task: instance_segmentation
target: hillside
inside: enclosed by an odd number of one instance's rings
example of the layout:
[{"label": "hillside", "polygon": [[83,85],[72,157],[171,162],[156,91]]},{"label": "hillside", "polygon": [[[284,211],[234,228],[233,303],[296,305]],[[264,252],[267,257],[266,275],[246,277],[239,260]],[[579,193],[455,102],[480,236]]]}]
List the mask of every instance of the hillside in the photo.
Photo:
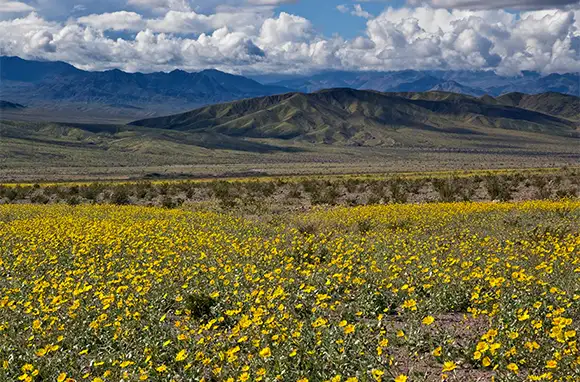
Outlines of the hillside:
[{"label": "hillside", "polygon": [[451,93],[438,92],[418,93],[385,93],[347,89],[329,89],[310,94],[294,93],[249,99],[205,107],[181,114],[132,122],[133,125],[182,131],[198,132],[212,132],[234,137],[278,139],[318,143],[362,146],[413,145],[411,135],[403,137],[396,133],[401,130],[428,131],[436,133],[457,132],[464,134],[480,134],[476,129],[489,128],[542,133],[576,138],[578,123],[556,116],[467,96]]},{"label": "hillside", "polygon": [[8,101],[0,100],[0,110],[20,110],[25,109],[25,106],[21,105],[22,104],[13,103]]},{"label": "hillside", "polygon": [[[497,96],[513,92],[532,94],[550,92],[559,92],[565,94],[580,95],[580,81],[577,74],[553,74],[546,76],[533,72],[525,72],[517,76],[502,76],[490,71],[425,71],[409,70],[389,72],[325,72],[303,77],[292,76],[286,80],[264,84],[243,76],[230,74],[211,69],[191,73],[180,70],[169,72],[139,73],[129,73],[114,69],[100,72],[83,71],[64,62],[32,61],[14,57],[0,56],[0,79],[2,83],[2,98],[28,107],[23,111],[3,109],[7,119],[30,121],[49,121],[93,123],[124,123],[135,120],[179,113],[203,106],[244,99],[294,92],[309,93],[331,88],[348,88],[386,92],[426,92],[431,91],[459,93],[478,97],[485,95]],[[577,113],[571,110],[566,118],[576,118]],[[256,75],[264,81],[269,81],[265,76]],[[506,105],[517,106],[509,101]]]},{"label": "hillside", "polygon": [[101,123],[9,121],[11,115],[28,112],[0,112],[0,158],[4,158],[0,178],[5,180],[138,178],[143,177],[192,177],[225,176],[229,174],[281,174],[343,172],[349,173],[372,172],[503,167],[507,168],[569,166],[579,163],[578,122],[501,103],[508,101],[486,96],[480,98],[447,92],[401,93],[384,93],[346,89],[331,89],[311,94],[293,93],[248,99],[200,108],[183,114],[137,121],[132,124],[114,123]]},{"label": "hillside", "polygon": [[533,95],[529,95],[521,93],[511,93],[498,97],[497,101],[502,104],[541,112],[574,120],[580,120],[580,98],[564,94],[550,92],[542,94]]},{"label": "hillside", "polygon": [[480,89],[469,87],[452,80],[441,82],[429,90],[433,91],[457,93],[462,94],[476,96],[481,96],[485,94],[485,91]]}]

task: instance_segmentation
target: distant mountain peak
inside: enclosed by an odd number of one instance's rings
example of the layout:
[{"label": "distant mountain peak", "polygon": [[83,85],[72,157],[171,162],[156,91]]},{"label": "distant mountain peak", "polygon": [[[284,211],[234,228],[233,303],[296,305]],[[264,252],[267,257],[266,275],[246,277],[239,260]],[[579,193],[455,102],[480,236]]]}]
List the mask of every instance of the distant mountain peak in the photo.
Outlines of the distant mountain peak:
[{"label": "distant mountain peak", "polygon": [[401,71],[383,72],[329,72],[298,78],[285,80],[273,83],[303,92],[312,92],[326,88],[342,87],[346,86],[362,90],[373,90],[385,92],[421,92],[431,90],[440,90],[479,96],[486,94],[497,96],[511,92],[520,92],[528,94],[537,94],[551,91],[565,94],[580,95],[580,81],[577,74],[552,74],[544,77],[540,73],[525,71],[517,76],[501,76],[492,71],[471,71],[467,70],[455,71],[434,70],[430,71],[405,70]]},{"label": "distant mountain peak", "polygon": [[287,92],[289,89],[274,85],[264,85],[242,76],[233,75],[212,69],[191,73],[178,69],[168,73],[163,72],[151,73],[128,73],[118,69],[96,72],[82,71],[64,63],[41,61],[29,61],[18,58],[0,57],[0,77],[2,81],[2,95],[17,102],[33,106],[38,105],[46,106],[54,103],[55,108],[77,103],[106,106],[115,105],[125,105],[161,113],[167,113],[203,105],[233,100]]},{"label": "distant mountain peak", "polygon": [[102,105],[110,109],[112,105],[123,105],[138,108],[154,114],[169,114],[205,105],[291,92],[311,93],[324,89],[343,89],[348,88],[381,92],[416,92],[439,91],[465,94],[480,98],[485,94],[496,97],[508,93],[535,94],[553,92],[580,96],[580,82],[577,74],[553,74],[546,76],[533,72],[523,72],[517,76],[501,76],[491,71],[445,71],[439,70],[423,71],[411,69],[400,71],[366,71],[362,72],[328,71],[304,77],[290,79],[265,85],[240,75],[227,73],[214,69],[208,69],[197,72],[189,72],[177,69],[170,72],[142,73],[128,73],[119,69],[97,72],[84,71],[64,62],[30,61],[15,57],[0,57],[0,78],[2,82],[2,96],[14,102],[33,108],[39,106],[55,110],[72,105],[82,104],[97,108]]}]

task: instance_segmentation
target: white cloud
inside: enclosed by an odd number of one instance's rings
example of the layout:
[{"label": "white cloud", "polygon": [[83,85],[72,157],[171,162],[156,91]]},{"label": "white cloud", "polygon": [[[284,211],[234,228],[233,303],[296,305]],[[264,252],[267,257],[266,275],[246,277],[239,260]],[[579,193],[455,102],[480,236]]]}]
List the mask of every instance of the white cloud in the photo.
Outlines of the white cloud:
[{"label": "white cloud", "polygon": [[342,63],[346,66],[358,66],[367,69],[402,68],[427,68],[431,67],[459,69],[495,69],[499,71],[513,73],[520,70],[559,71],[576,71],[580,69],[580,62],[577,50],[579,31],[573,13],[561,10],[524,13],[521,17],[501,10],[475,11],[434,9],[426,7],[419,8],[388,9],[376,18],[367,22],[367,36],[374,44],[373,48],[353,53],[347,51],[343,53]]},{"label": "white cloud", "polygon": [[408,0],[408,3],[412,5],[417,5],[428,4],[434,7],[453,8],[486,9],[504,9],[508,8],[519,9],[538,9],[564,7],[570,5],[578,5],[578,0]]},{"label": "white cloud", "polygon": [[174,11],[187,12],[192,10],[192,9],[188,0],[127,0],[127,5],[135,7],[139,9],[152,11],[155,13],[163,13],[169,11]]},{"label": "white cloud", "polygon": [[307,19],[294,15],[282,12],[277,19],[272,18],[265,20],[260,30],[260,33],[258,41],[263,45],[279,46],[285,43],[289,43],[306,42],[312,35],[312,25]]},{"label": "white cloud", "polygon": [[267,19],[266,14],[250,12],[243,10],[236,12],[221,12],[209,15],[199,14],[193,11],[186,12],[172,11],[167,12],[162,18],[147,20],[147,26],[152,30],[158,32],[186,34],[198,34],[211,32],[224,27],[237,31],[243,31],[249,35],[254,33],[257,29],[258,25]]},{"label": "white cloud", "polygon": [[364,18],[369,19],[373,17],[373,15],[363,9],[361,4],[354,4],[352,11],[346,4],[342,4],[340,5],[336,6],[336,8],[339,12],[344,13],[350,13],[350,14],[355,16]]},{"label": "white cloud", "polygon": [[351,13],[356,16],[364,18],[369,19],[373,17],[370,13],[364,10],[360,4],[356,4],[354,5],[354,9]]},{"label": "white cloud", "polygon": [[77,21],[81,24],[87,25],[97,29],[106,30],[112,30],[121,31],[126,30],[130,31],[141,30],[147,25],[141,15],[134,12],[119,11],[118,12],[99,14],[95,14],[78,18]]},{"label": "white cloud", "polygon": [[[338,36],[330,38],[321,35],[308,19],[283,12],[275,16],[270,8],[235,7],[234,1],[223,7],[212,13],[205,13],[195,10],[167,10],[161,14],[145,14],[134,11],[121,11],[92,14],[63,21],[50,21],[36,12],[0,22],[0,53],[25,57],[66,61],[85,69],[100,69],[118,68],[130,71],[150,71],[175,69],[196,70],[212,67],[232,72],[256,73],[275,72],[305,72],[326,69],[369,70],[426,69],[494,69],[503,73],[515,73],[521,70],[572,72],[580,71],[580,10],[560,9],[524,12],[519,15],[500,10],[450,10],[427,7],[388,9],[367,21],[365,33],[348,41]],[[122,31],[113,37],[107,31]],[[348,12],[357,10],[349,7]]]},{"label": "white cloud", "polygon": [[35,9],[31,6],[22,2],[17,1],[5,0],[0,0],[0,13],[16,13],[29,12],[34,10]]}]

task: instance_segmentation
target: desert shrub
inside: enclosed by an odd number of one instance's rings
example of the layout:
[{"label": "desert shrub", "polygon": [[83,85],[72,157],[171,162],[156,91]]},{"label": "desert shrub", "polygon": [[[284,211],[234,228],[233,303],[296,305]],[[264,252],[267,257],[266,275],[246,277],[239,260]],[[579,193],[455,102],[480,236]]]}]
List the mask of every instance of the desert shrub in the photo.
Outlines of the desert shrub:
[{"label": "desert shrub", "polygon": [[485,176],[484,183],[487,191],[491,200],[509,201],[512,197],[514,190],[510,182],[499,176],[492,176]]},{"label": "desert shrub", "polygon": [[375,194],[372,194],[368,196],[367,200],[367,204],[369,205],[373,205],[380,204],[381,202],[381,200],[388,200],[388,196],[384,196],[382,197]]},{"label": "desert shrub", "polygon": [[319,182],[313,179],[309,179],[301,182],[301,184],[305,192],[310,194],[317,193],[319,192],[320,186]]},{"label": "desert shrub", "polygon": [[122,186],[118,186],[116,187],[115,187],[110,197],[110,201],[112,204],[119,205],[125,205],[130,204],[130,199],[126,188]]},{"label": "desert shrub", "polygon": [[372,229],[373,228],[373,224],[372,220],[368,219],[362,219],[357,222],[357,226],[358,230],[361,234],[365,234],[369,233]]},{"label": "desert shrub", "polygon": [[192,199],[195,195],[197,188],[194,184],[195,183],[190,183],[185,191],[185,194],[188,199]]},{"label": "desert shrub", "polygon": [[361,203],[358,198],[354,196],[349,196],[351,197],[347,197],[345,202],[347,206],[357,206],[361,204]]},{"label": "desert shrub", "polygon": [[91,184],[89,185],[85,185],[81,187],[80,186],[79,192],[80,196],[85,199],[90,200],[96,200],[98,196],[102,191],[101,187],[95,184]]},{"label": "desert shrub", "polygon": [[532,178],[532,184],[536,189],[534,194],[536,199],[549,199],[552,195],[551,187],[550,186],[550,182],[547,177],[543,176],[536,176]]},{"label": "desert shrub", "polygon": [[133,194],[136,198],[141,199],[145,199],[153,187],[152,183],[148,181],[137,182],[133,187]]},{"label": "desert shrub", "polygon": [[71,196],[67,198],[66,201],[67,204],[72,206],[79,205],[81,202],[78,196]]},{"label": "desert shrub", "polygon": [[287,196],[287,198],[298,199],[300,199],[302,196],[299,185],[295,184],[292,184],[289,189]]},{"label": "desert shrub", "polygon": [[336,205],[338,202],[338,198],[340,197],[340,193],[335,185],[326,188],[320,192],[313,193],[311,199],[312,203],[316,205],[324,204],[331,205]]},{"label": "desert shrub", "polygon": [[390,194],[391,192],[391,198],[394,202],[399,204],[407,202],[408,198],[407,183],[403,178],[397,178],[392,180],[389,184]]},{"label": "desert shrub", "polygon": [[440,201],[447,202],[455,201],[460,191],[461,185],[458,179],[454,178],[452,179],[434,179],[432,183],[434,189],[439,195]]},{"label": "desert shrub", "polygon": [[371,195],[376,197],[380,200],[386,196],[386,191],[385,189],[387,185],[385,181],[374,181],[369,184],[369,191]]},{"label": "desert shrub", "polygon": [[247,182],[245,185],[246,190],[250,193],[257,196],[270,197],[275,193],[276,189],[276,184],[273,182],[267,182],[254,181],[250,182]]},{"label": "desert shrub", "polygon": [[568,187],[570,188],[565,188],[557,190],[556,193],[556,197],[560,199],[571,198],[576,198],[578,195],[578,189],[575,187]]},{"label": "desert shrub", "polygon": [[405,186],[408,193],[413,194],[415,195],[419,193],[420,189],[426,184],[427,180],[425,179],[412,179],[414,180],[410,180],[406,181],[406,186]]},{"label": "desert shrub", "polygon": [[167,195],[169,192],[170,185],[168,183],[164,182],[165,183],[161,183],[157,184],[155,188],[156,188],[158,194],[161,195]]},{"label": "desert shrub", "polygon": [[170,196],[167,195],[163,197],[161,201],[161,205],[165,208],[171,209],[176,208],[179,204],[177,201]]},{"label": "desert shrub", "polygon": [[70,196],[80,195],[79,194],[80,192],[79,187],[78,185],[74,185],[67,188],[64,188],[66,193]]},{"label": "desert shrub", "polygon": [[213,316],[213,308],[217,305],[217,301],[208,295],[198,293],[187,295],[186,300],[186,309],[189,310],[190,314],[193,318],[200,319],[207,319]]},{"label": "desert shrub", "polygon": [[19,188],[17,187],[3,187],[2,190],[2,196],[8,199],[8,201],[14,201],[18,199],[19,197]]},{"label": "desert shrub", "polygon": [[41,191],[33,194],[30,198],[31,203],[40,204],[46,204],[51,200]]},{"label": "desert shrub", "polygon": [[343,182],[343,184],[344,186],[349,193],[353,193],[357,191],[358,185],[360,184],[360,180],[356,179],[348,179]]},{"label": "desert shrub", "polygon": [[230,183],[229,183],[225,181],[215,181],[210,184],[210,187],[214,196],[219,199],[225,198],[230,196]]},{"label": "desert shrub", "polygon": [[215,181],[217,182],[212,182],[210,186],[212,191],[213,196],[218,199],[219,204],[220,208],[224,209],[228,209],[232,208],[236,206],[236,195],[232,184],[228,182],[224,181]]},{"label": "desert shrub", "polygon": [[303,235],[315,235],[320,230],[320,226],[319,222],[313,221],[299,221],[296,225],[296,230]]}]

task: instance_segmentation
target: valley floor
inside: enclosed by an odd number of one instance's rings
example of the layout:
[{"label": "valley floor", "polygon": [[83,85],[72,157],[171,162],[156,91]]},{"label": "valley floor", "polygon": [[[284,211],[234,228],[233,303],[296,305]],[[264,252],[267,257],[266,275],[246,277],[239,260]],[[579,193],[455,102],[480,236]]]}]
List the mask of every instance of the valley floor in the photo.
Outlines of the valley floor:
[{"label": "valley floor", "polygon": [[35,182],[149,179],[226,178],[230,177],[338,174],[379,174],[416,171],[461,170],[515,168],[556,168],[580,164],[580,138],[573,134],[566,136],[551,133],[475,127],[463,130],[453,129],[432,130],[416,128],[382,129],[380,137],[362,142],[320,141],[311,142],[303,139],[262,139],[195,131],[184,131],[125,125],[10,121],[0,120],[0,182]]},{"label": "valley floor", "polygon": [[[31,154],[25,159],[3,156],[0,160],[0,183],[23,183],[69,181],[103,181],[197,179],[216,179],[250,177],[321,175],[392,174],[409,172],[464,171],[496,169],[517,169],[558,168],[574,166],[580,163],[580,151],[574,151],[575,147],[567,147],[567,153],[560,148],[551,147],[554,151],[512,151],[506,150],[492,151],[486,150],[385,148],[381,149],[363,148],[320,150],[316,153],[286,154],[277,153],[273,154],[215,153],[211,156],[202,155],[186,164],[141,165],[112,160],[109,166],[102,162],[103,158],[95,159],[96,165],[91,165],[91,159],[87,160],[80,155],[79,161],[75,161],[75,154],[68,165],[54,165],[54,159],[44,158],[45,154]],[[176,158],[176,154],[170,154],[172,158]]]}]

